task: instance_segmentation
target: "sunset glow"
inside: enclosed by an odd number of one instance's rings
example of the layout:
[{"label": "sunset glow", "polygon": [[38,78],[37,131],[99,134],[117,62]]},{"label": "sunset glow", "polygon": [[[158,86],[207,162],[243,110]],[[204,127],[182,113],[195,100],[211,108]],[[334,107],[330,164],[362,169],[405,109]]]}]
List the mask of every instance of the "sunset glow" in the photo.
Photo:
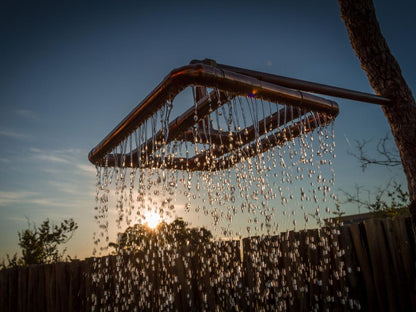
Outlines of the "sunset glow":
[{"label": "sunset glow", "polygon": [[157,213],[154,211],[149,211],[146,215],[144,222],[149,228],[154,229],[159,225],[162,220],[161,216]]}]

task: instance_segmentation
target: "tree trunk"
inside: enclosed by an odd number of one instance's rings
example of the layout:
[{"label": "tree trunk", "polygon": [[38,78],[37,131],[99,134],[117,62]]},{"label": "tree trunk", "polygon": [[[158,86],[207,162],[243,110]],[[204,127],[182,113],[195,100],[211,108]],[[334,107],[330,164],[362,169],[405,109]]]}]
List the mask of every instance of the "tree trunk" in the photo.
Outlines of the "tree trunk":
[{"label": "tree trunk", "polygon": [[400,153],[402,165],[407,178],[409,194],[411,203],[409,207],[414,227],[416,224],[416,107],[415,100],[412,93],[402,75],[400,67],[390,50],[384,37],[381,32],[376,16],[372,0],[338,0],[341,11],[341,16],[346,26],[352,46],[360,61],[362,69],[366,72],[369,82],[376,94],[388,98],[392,100],[392,104],[388,106],[383,106],[383,111],[390,125],[395,141]]}]

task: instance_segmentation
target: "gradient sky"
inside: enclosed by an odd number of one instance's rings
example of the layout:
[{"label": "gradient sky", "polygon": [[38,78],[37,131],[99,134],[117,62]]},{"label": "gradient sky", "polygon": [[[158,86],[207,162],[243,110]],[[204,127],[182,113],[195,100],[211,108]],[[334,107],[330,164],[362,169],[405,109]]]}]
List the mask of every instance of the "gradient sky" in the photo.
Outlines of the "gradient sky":
[{"label": "gradient sky", "polygon": [[[155,5],[138,1],[7,1],[0,2],[0,259],[17,251],[17,231],[26,227],[28,219],[39,224],[47,217],[56,222],[72,216],[80,226],[68,247],[68,254],[82,258],[91,254],[95,192],[95,168],[88,163],[87,154],[110,130],[174,68],[187,64],[193,59],[211,58],[221,63],[368,92],[372,91],[350,44],[336,1],[212,1],[200,3],[196,1],[157,1]],[[352,190],[356,183],[369,189],[386,182],[393,176],[400,181],[405,181],[401,171],[373,167],[362,173],[356,160],[347,154],[349,143],[356,139],[378,139],[391,131],[380,107],[375,105],[336,99],[340,106],[340,114],[335,123],[337,157],[334,163],[337,189]],[[416,85],[416,25],[415,21],[416,3],[411,0],[404,0],[399,2],[374,0],[381,28],[393,53],[400,64],[405,78],[414,93]],[[345,206],[347,213],[357,213],[355,206]]]}]

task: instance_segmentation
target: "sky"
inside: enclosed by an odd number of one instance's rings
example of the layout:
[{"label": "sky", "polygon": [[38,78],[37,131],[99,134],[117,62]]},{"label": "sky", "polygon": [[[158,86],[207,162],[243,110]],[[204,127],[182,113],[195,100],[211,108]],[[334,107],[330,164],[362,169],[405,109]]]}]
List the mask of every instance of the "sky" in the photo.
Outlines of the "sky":
[{"label": "sky", "polygon": [[[208,2],[188,1],[160,1],[150,4],[140,1],[6,1],[0,2],[0,161],[0,261],[7,255],[18,251],[17,231],[26,228],[29,220],[39,225],[46,217],[57,223],[66,218],[74,218],[80,227],[68,245],[68,254],[81,258],[91,255],[95,196],[95,167],[88,162],[87,153],[173,69],[187,64],[193,59],[211,58],[220,63],[372,93],[365,74],[351,47],[336,1],[212,1]],[[340,114],[335,122],[336,156],[334,163],[336,175],[335,189],[352,191],[357,184],[371,190],[392,177],[405,184],[405,179],[400,169],[370,168],[363,173],[357,161],[346,152],[352,148],[354,140],[371,139],[375,142],[391,131],[380,106],[335,98],[340,107]],[[397,2],[374,0],[376,12],[383,33],[412,91],[416,89],[416,42],[410,38],[416,38],[415,3],[410,0]],[[356,207],[345,205],[346,213],[357,213]]]}]

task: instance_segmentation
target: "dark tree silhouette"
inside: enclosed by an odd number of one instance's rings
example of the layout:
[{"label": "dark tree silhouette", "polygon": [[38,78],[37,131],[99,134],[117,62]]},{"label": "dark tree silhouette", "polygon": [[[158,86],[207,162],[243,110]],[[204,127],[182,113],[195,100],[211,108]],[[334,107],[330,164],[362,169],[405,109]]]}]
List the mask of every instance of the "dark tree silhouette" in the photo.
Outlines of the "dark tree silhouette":
[{"label": "dark tree silhouette", "polygon": [[400,154],[401,161],[407,180],[410,200],[409,211],[412,217],[413,225],[416,226],[416,103],[411,91],[402,75],[400,67],[398,63],[392,54],[384,37],[380,29],[375,12],[374,6],[371,0],[338,0],[341,12],[341,16],[346,26],[352,47],[360,61],[362,69],[366,72],[369,82],[375,93],[392,100],[392,104],[382,108],[385,115],[389,123],[397,146]]},{"label": "dark tree silhouette", "polygon": [[207,243],[212,239],[212,235],[210,231],[203,227],[201,228],[189,227],[189,224],[181,218],[177,218],[173,222],[169,223],[162,221],[156,228],[152,229],[144,224],[136,224],[133,226],[129,227],[122,233],[118,233],[118,239],[116,243],[111,242],[108,246],[115,248],[118,253],[122,252],[129,253],[141,250],[141,252],[153,246],[161,248],[167,247],[169,245],[177,248],[182,246],[189,245],[196,248],[200,245]]},{"label": "dark tree silhouette", "polygon": [[[66,219],[58,225],[52,224],[48,218],[38,227],[37,226],[28,221],[28,229],[18,232],[19,241],[18,245],[22,250],[22,256],[19,258],[16,253],[12,258],[7,254],[8,264],[7,266],[3,261],[2,267],[7,267],[20,265],[43,264],[56,262],[65,260],[64,256],[66,249],[61,252],[59,250],[59,246],[68,242],[72,237],[78,226],[73,219]],[[66,259],[70,259],[68,256]]]}]

